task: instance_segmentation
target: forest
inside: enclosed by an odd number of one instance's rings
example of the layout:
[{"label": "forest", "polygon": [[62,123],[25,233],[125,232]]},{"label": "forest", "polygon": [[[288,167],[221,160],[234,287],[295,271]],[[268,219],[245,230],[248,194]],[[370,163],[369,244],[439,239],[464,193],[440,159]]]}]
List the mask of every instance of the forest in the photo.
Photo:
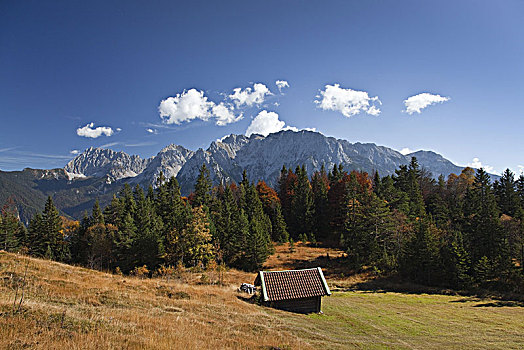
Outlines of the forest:
[{"label": "forest", "polygon": [[251,183],[245,171],[241,182],[213,187],[208,170],[203,164],[191,195],[182,198],[177,180],[162,175],[146,190],[139,186],[132,188],[126,184],[106,208],[101,208],[97,201],[81,221],[74,221],[60,215],[50,196],[42,213],[34,216],[27,228],[19,221],[14,201],[10,200],[3,206],[0,218],[0,244],[2,249],[112,272],[153,275],[181,267],[201,268],[231,267],[249,271],[260,269],[277,244],[289,242],[291,250],[295,242],[340,247],[346,252],[344,262],[353,272],[372,271],[381,276],[397,275],[406,280],[425,285],[467,290],[477,288],[524,293],[524,174],[517,177],[508,169],[495,181],[482,169],[465,168],[461,173],[435,179],[412,158],[410,165],[400,166],[392,176],[345,170],[339,164],[328,170],[323,168],[309,177],[305,167],[282,168],[277,188],[273,189],[264,182]]}]

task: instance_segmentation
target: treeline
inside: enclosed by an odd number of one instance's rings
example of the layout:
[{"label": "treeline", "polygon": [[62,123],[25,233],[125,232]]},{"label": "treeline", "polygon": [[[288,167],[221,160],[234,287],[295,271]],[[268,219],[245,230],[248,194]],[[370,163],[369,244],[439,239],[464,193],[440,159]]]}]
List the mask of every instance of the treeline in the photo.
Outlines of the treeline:
[{"label": "treeline", "polygon": [[203,164],[192,195],[188,199],[181,196],[179,184],[174,177],[168,180],[161,173],[155,190],[151,185],[146,193],[138,184],[133,190],[127,183],[103,210],[96,201],[90,215],[86,213],[80,222],[63,219],[49,197],[42,213],[34,216],[26,230],[16,216],[16,207],[10,206],[11,210],[4,210],[0,224],[2,230],[9,233],[2,235],[2,246],[9,251],[22,250],[32,255],[65,262],[79,264],[93,268],[129,273],[139,268],[152,272],[158,269],[181,265],[189,267],[195,266],[205,268],[210,263],[253,271],[260,268],[272,251],[273,247],[272,238],[286,242],[288,238],[283,218],[279,211],[278,197],[270,191],[261,197],[254,184],[249,182],[244,173],[244,180],[238,185],[212,188],[208,169]]},{"label": "treeline", "polygon": [[305,168],[282,169],[277,190],[260,181],[257,185],[248,181],[245,171],[241,183],[213,187],[206,166],[202,166],[193,193],[187,198],[181,196],[176,178],[166,179],[161,174],[154,190],[151,185],[146,193],[139,185],[132,190],[127,184],[104,210],[96,202],[91,213],[78,222],[62,219],[49,197],[43,213],[35,216],[27,229],[18,221],[12,206],[5,206],[0,221],[2,247],[7,250],[26,249],[30,254],[101,269],[118,270],[127,273],[145,265],[151,271],[163,267],[180,265],[205,267],[210,263],[253,271],[259,269],[272,251],[274,242],[301,241],[318,242],[342,247],[347,253],[347,265],[356,270],[371,269],[384,274],[397,273],[406,279],[424,284],[463,288],[483,287],[524,292],[524,175],[517,178],[507,169],[500,179],[492,183],[488,174],[482,169],[465,168],[460,175],[452,174],[446,179],[441,175],[437,181],[412,158],[411,163],[396,170],[394,175],[382,177],[356,171],[347,172],[338,164],[328,172],[324,167],[309,178]]},{"label": "treeline", "polygon": [[367,173],[354,171],[348,173],[340,166],[336,166],[328,173],[323,169],[308,179],[305,169],[298,167],[294,171],[283,168],[280,176],[279,195],[285,220],[292,238],[297,239],[302,237],[340,245],[347,251],[348,263],[355,269],[372,268],[382,273],[398,273],[405,278],[423,284],[462,288],[483,287],[524,292],[524,174],[516,180],[511,170],[506,170],[500,179],[492,183],[488,174],[482,169],[475,171],[466,167],[460,175],[452,174],[446,179],[441,175],[436,181],[432,175],[419,167],[416,158],[412,158],[411,163],[396,170],[394,175],[381,178],[377,172],[371,178]]}]

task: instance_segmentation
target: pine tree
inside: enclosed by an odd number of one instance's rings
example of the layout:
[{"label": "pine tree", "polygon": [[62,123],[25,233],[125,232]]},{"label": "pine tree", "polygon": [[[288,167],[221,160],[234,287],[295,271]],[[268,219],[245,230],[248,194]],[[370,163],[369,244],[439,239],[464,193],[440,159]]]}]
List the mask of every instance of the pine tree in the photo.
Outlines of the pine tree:
[{"label": "pine tree", "polygon": [[212,182],[211,182],[209,170],[207,168],[205,163],[203,163],[200,170],[195,186],[195,194],[193,204],[195,206],[200,206],[202,205],[209,206],[211,198],[210,191],[211,193]]},{"label": "pine tree", "polygon": [[117,264],[121,271],[128,273],[139,263],[134,250],[137,244],[136,242],[137,238],[137,230],[131,213],[125,213],[125,215],[114,238],[114,253]]},{"label": "pine tree", "polygon": [[68,248],[64,239],[62,228],[62,221],[50,195],[46,202],[42,215],[35,215],[30,224],[30,235],[33,242],[31,249],[31,253],[37,256],[62,261],[66,261],[69,256]]},{"label": "pine tree", "polygon": [[27,232],[24,225],[20,221],[18,217],[18,212],[14,201],[10,198],[2,208],[0,214],[0,249],[10,252],[18,250],[22,245],[27,244]]},{"label": "pine tree", "polygon": [[100,224],[104,224],[104,217],[101,210],[98,199],[97,199],[94,204],[92,211],[91,220],[92,225]]},{"label": "pine tree", "polygon": [[461,232],[457,231],[452,233],[452,235],[447,241],[445,246],[442,249],[442,264],[445,270],[445,275],[447,279],[447,284],[454,288],[469,288],[472,282],[471,273],[471,263],[469,255],[465,248]]},{"label": "pine tree", "polygon": [[430,223],[425,219],[419,219],[417,222],[417,228],[413,237],[408,243],[402,259],[400,268],[402,273],[410,279],[418,283],[422,283],[427,285],[434,284],[436,280],[436,276],[439,270],[438,259],[438,243],[431,229]]},{"label": "pine tree", "polygon": [[314,209],[313,195],[305,167],[297,167],[295,172],[298,178],[295,194],[292,200],[292,214],[295,219],[295,226],[292,231],[293,231],[296,237],[302,235],[308,236],[312,233]]},{"label": "pine tree", "polygon": [[134,192],[137,207],[134,221],[137,231],[137,235],[134,244],[133,250],[135,258],[137,262],[137,266],[145,265],[151,269],[155,268],[160,263],[160,259],[163,254],[163,242],[161,234],[162,230],[162,222],[157,215],[149,198],[145,198],[142,188],[137,185]]},{"label": "pine tree", "polygon": [[516,182],[516,191],[518,196],[520,200],[520,205],[524,210],[524,174],[521,174]]},{"label": "pine tree", "polygon": [[516,191],[516,185],[513,173],[507,168],[503,173],[499,181],[494,182],[494,192],[496,196],[497,202],[502,213],[510,216],[514,216],[520,203],[519,197]]},{"label": "pine tree", "polygon": [[463,225],[467,240],[467,247],[473,262],[478,262],[485,258],[489,260],[489,265],[498,264],[506,265],[506,260],[509,259],[508,253],[507,240],[504,236],[504,233],[499,220],[499,213],[491,185],[489,175],[482,168],[477,171],[474,182],[471,189],[466,191],[464,210],[464,216],[466,219]]},{"label": "pine tree", "polygon": [[324,241],[327,237],[329,233],[329,205],[328,198],[329,180],[323,164],[320,171],[315,173],[312,178],[311,184],[313,196],[314,209],[313,224],[313,229],[317,238],[315,239]]},{"label": "pine tree", "polygon": [[103,211],[104,223],[108,223],[120,227],[124,216],[124,211],[125,209],[121,200],[116,197],[118,196],[113,195],[111,202],[108,206],[105,207]]},{"label": "pine tree", "polygon": [[212,238],[209,228],[209,221],[206,212],[202,206],[193,208],[192,220],[185,230],[182,234],[183,239],[186,241],[184,245],[186,248],[185,256],[184,260],[191,266],[198,266],[202,265],[204,268],[213,259],[215,254],[212,243],[211,244]]},{"label": "pine tree", "polygon": [[419,167],[416,157],[412,157],[410,165],[408,169],[408,177],[407,182],[408,188],[407,193],[409,197],[410,201],[410,209],[409,213],[412,220],[424,217],[425,213],[424,201],[421,192],[420,185],[421,175],[422,173]]},{"label": "pine tree", "polygon": [[[242,248],[243,254],[241,265],[244,270],[253,271],[260,268],[272,251],[271,238],[271,222],[268,216],[264,213],[262,204],[258,196],[255,186],[251,184],[245,189],[245,209],[247,218],[249,225],[249,229]],[[244,184],[240,186],[243,188]]]}]

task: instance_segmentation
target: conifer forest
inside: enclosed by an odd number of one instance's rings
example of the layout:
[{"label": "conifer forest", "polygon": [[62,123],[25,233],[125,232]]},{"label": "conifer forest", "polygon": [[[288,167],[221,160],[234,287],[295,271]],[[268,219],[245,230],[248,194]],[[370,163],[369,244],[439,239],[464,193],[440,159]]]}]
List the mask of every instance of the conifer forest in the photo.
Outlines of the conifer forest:
[{"label": "conifer forest", "polygon": [[134,273],[138,270],[152,275],[158,270],[180,266],[205,268],[211,265],[253,271],[260,270],[276,244],[301,241],[309,244],[339,247],[346,252],[342,262],[355,271],[371,270],[380,275],[397,275],[404,280],[430,286],[440,286],[457,289],[481,288],[524,293],[524,175],[517,177],[508,169],[494,182],[483,169],[465,168],[461,173],[435,179],[412,158],[410,165],[399,167],[392,176],[345,170],[340,166],[322,170],[309,177],[305,167],[282,168],[277,188],[271,188],[265,182],[251,183],[245,171],[242,182],[213,187],[207,167],[203,164],[191,195],[182,198],[177,180],[162,175],[146,189],[125,185],[106,208],[100,208],[98,200],[80,222],[61,216],[50,196],[42,212],[34,216],[27,228],[19,221],[15,205],[10,200],[3,205],[0,220],[0,239],[1,249],[112,272]]}]

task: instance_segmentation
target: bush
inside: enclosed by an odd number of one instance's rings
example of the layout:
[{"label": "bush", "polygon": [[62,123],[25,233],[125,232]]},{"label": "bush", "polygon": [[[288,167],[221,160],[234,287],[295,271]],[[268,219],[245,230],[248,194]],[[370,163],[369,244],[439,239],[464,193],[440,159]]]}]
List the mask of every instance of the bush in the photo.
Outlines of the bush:
[{"label": "bush", "polygon": [[142,267],[136,267],[129,273],[133,276],[139,277],[140,278],[144,278],[148,277],[150,272],[147,267],[147,265],[143,265]]}]

